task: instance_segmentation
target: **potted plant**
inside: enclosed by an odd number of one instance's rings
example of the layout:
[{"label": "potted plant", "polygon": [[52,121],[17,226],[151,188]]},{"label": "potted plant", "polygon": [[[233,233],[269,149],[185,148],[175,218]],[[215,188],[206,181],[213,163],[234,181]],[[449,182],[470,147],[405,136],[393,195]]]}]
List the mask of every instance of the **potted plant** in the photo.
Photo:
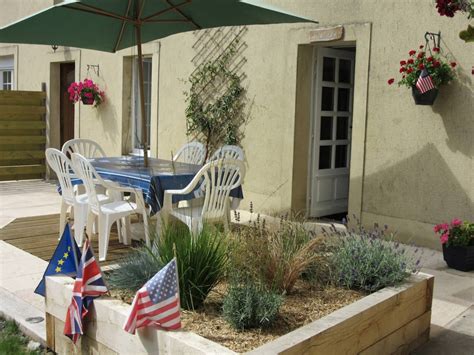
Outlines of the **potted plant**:
[{"label": "potted plant", "polygon": [[73,103],[77,103],[80,99],[84,105],[90,105],[94,104],[94,107],[96,107],[102,103],[105,99],[105,95],[104,91],[101,91],[97,85],[91,80],[86,78],[83,82],[74,82],[68,87],[69,98]]},{"label": "potted plant", "polygon": [[[447,84],[455,78],[455,72],[456,62],[447,60],[446,56],[441,54],[439,47],[434,47],[430,53],[425,52],[423,45],[420,45],[418,52],[415,50],[410,50],[408,54],[410,58],[400,61],[400,67],[399,71],[402,77],[398,84],[400,86],[404,85],[411,89],[415,104],[420,105],[432,105],[437,97],[439,86]],[[422,93],[419,87],[422,80],[431,88]],[[389,85],[393,84],[396,79],[392,78],[387,81]]]},{"label": "potted plant", "polygon": [[444,259],[449,267],[463,271],[469,271],[474,270],[474,223],[464,222],[456,218],[451,221],[451,224],[445,223],[439,224],[434,227],[434,232],[440,234],[440,240],[442,244]]}]

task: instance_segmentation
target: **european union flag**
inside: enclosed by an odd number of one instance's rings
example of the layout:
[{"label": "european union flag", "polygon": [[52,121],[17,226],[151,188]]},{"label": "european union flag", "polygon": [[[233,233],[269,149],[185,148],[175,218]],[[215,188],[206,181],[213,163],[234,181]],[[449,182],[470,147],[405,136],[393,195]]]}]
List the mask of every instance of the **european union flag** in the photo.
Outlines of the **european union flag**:
[{"label": "european union flag", "polygon": [[78,261],[81,257],[81,253],[74,238],[73,238],[70,230],[69,223],[67,223],[63,233],[54,253],[40,282],[34,292],[45,297],[45,277],[60,274],[76,277],[78,266]]}]

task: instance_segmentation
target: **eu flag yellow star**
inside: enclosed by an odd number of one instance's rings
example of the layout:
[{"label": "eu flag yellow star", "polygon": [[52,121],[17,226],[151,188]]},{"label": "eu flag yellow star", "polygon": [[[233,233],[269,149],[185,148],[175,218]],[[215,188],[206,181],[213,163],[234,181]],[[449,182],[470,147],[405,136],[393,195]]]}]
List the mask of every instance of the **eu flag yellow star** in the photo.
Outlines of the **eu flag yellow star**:
[{"label": "eu flag yellow star", "polygon": [[57,266],[59,267],[56,267],[55,272],[57,273],[61,272],[61,267]]},{"label": "eu flag yellow star", "polygon": [[68,258],[69,254],[67,251],[66,254],[65,252],[63,256],[66,260]]},{"label": "eu flag yellow star", "polygon": [[63,265],[64,264],[64,260],[60,259],[58,262],[58,265]]}]

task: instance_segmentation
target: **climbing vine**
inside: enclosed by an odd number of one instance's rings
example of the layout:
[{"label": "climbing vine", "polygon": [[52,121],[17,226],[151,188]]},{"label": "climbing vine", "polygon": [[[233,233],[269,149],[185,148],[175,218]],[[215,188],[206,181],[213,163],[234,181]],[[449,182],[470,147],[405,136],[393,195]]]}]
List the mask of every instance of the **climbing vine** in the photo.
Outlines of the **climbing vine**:
[{"label": "climbing vine", "polygon": [[245,115],[243,111],[245,104],[245,91],[242,85],[240,76],[231,69],[238,41],[233,41],[217,59],[203,63],[197,69],[188,79],[190,86],[189,92],[185,92],[187,106],[185,111],[187,126],[187,135],[192,136],[206,145],[208,155],[224,144],[238,145],[243,137],[242,125],[245,121]]}]

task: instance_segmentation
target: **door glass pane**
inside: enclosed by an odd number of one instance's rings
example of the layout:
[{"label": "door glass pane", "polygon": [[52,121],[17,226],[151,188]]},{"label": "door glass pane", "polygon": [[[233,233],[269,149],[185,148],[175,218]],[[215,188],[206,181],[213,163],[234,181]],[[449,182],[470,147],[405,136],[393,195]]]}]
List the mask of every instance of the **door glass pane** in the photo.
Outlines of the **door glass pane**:
[{"label": "door glass pane", "polygon": [[322,90],[322,98],[321,109],[324,111],[333,111],[334,103],[334,88],[328,87],[323,87]]},{"label": "door glass pane", "polygon": [[350,89],[346,88],[338,88],[338,111],[349,111],[350,103]]},{"label": "door glass pane", "polygon": [[335,80],[335,65],[336,61],[335,58],[324,57],[323,60],[323,81],[327,81],[334,82]]},{"label": "door glass pane", "polygon": [[340,59],[339,64],[339,82],[342,83],[350,83],[351,81],[351,62],[350,60]]},{"label": "door glass pane", "polygon": [[337,145],[336,147],[335,164],[335,168],[340,168],[347,167],[347,145]]},{"label": "door glass pane", "polygon": [[319,157],[319,169],[329,169],[331,168],[332,150],[332,146],[320,146]]},{"label": "door glass pane", "polygon": [[336,140],[343,140],[348,138],[348,117],[337,117]]},{"label": "door glass pane", "polygon": [[320,140],[331,140],[332,138],[332,126],[333,118],[329,116],[322,116],[321,119],[320,136]]}]

